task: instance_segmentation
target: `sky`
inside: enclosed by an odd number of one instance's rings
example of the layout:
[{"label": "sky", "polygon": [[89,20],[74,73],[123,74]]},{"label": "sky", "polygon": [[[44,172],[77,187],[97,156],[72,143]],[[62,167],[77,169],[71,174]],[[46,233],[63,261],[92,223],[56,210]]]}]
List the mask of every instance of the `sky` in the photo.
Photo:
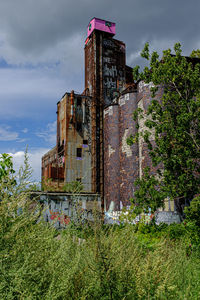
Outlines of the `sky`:
[{"label": "sky", "polygon": [[149,42],[151,50],[156,50],[161,54],[164,49],[173,48],[174,43],[178,42],[182,43],[183,55],[189,55],[195,49],[200,48],[200,24],[199,20],[200,4],[199,0],[112,0],[0,0],[0,153],[10,153],[13,157],[14,165],[16,169],[23,163],[24,151],[28,145],[29,161],[33,169],[32,181],[41,181],[41,156],[56,145],[56,104],[67,91],[74,90],[81,93],[84,88],[84,43],[86,36],[88,23],[94,17],[104,19],[116,23],[116,39],[126,42],[127,64],[132,67],[138,64],[144,66],[144,62],[140,55],[145,43]]}]

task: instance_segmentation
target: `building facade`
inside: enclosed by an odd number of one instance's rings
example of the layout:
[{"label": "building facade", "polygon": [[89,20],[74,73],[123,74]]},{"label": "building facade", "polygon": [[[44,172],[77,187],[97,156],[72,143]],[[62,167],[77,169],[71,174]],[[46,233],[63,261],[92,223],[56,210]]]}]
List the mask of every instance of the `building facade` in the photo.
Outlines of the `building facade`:
[{"label": "building facade", "polygon": [[[126,141],[129,136],[137,133],[136,125],[133,120],[133,111],[140,106],[146,110],[151,99],[150,86],[140,82],[136,85],[132,78],[132,68],[126,66],[126,47],[123,42],[115,39],[116,27],[115,23],[95,18],[89,22],[87,29],[87,38],[85,42],[85,88],[82,94],[76,94],[72,91],[65,94],[57,104],[57,145],[42,157],[42,182],[49,180],[51,186],[58,190],[62,190],[63,186],[67,183],[78,181],[82,183],[84,192],[100,193],[104,210],[120,211],[122,207],[130,204],[129,200],[134,194],[134,182],[142,173],[143,168],[151,164],[148,154],[147,145],[141,140],[132,146],[127,145]],[[157,97],[162,95],[160,90]]]}]

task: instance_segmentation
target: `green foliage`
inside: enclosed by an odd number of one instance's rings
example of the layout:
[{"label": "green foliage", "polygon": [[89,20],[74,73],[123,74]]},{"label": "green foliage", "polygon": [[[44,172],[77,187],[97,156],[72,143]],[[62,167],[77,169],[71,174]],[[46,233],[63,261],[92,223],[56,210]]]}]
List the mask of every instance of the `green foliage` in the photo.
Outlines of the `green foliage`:
[{"label": "green foliage", "polygon": [[3,178],[6,178],[12,174],[16,173],[15,172],[13,169],[12,157],[5,153],[1,154],[0,155],[0,179],[1,181],[5,179]]},{"label": "green foliage", "polygon": [[0,187],[1,185],[0,194],[0,200],[3,196],[4,198],[5,193],[9,193],[8,188],[10,185],[11,187],[16,186],[16,181],[14,176],[15,170],[14,172],[13,166],[12,157],[5,153],[1,154],[0,155]]},{"label": "green foliage", "polygon": [[55,191],[56,189],[56,187],[52,184],[53,182],[52,178],[43,178],[42,181],[42,190],[45,191]]},{"label": "green foliage", "polygon": [[191,53],[190,57],[196,58],[200,58],[200,49],[196,49],[198,50],[193,50]]},{"label": "green foliage", "polygon": [[58,234],[55,230],[47,225],[33,222],[33,215],[29,220],[22,215],[11,223],[4,235],[0,234],[0,250],[1,258],[0,281],[0,291],[1,299],[132,299],[198,299],[199,294],[200,272],[199,258],[192,252],[188,252],[188,244],[181,239],[177,241],[151,236],[142,229],[135,233],[132,226],[127,225],[120,228],[111,227],[104,230],[98,225],[94,225],[90,234],[83,240],[75,237],[75,232],[68,229]]},{"label": "green foliage", "polygon": [[63,187],[63,191],[65,192],[76,193],[80,193],[83,189],[83,184],[79,181],[72,181],[74,182],[66,183],[65,184]]},{"label": "green foliage", "polygon": [[[163,56],[160,61],[157,52],[150,53],[148,44],[147,43],[141,55],[149,61],[151,67],[145,67],[142,73],[138,73],[138,67],[136,67],[132,73],[137,74],[137,79],[143,80],[147,83],[151,83],[151,87],[152,100],[146,112],[140,109],[134,113],[134,117],[138,124],[140,119],[143,118],[146,128],[145,132],[139,131],[138,135],[129,139],[129,144],[139,140],[139,138],[143,138],[148,147],[153,166],[156,167],[155,179],[153,181],[153,175],[145,173],[142,179],[137,182],[139,190],[135,195],[134,202],[142,207],[141,195],[144,200],[144,207],[148,206],[155,210],[157,202],[158,207],[163,203],[166,197],[174,199],[180,212],[181,212],[181,204],[191,200],[194,196],[200,192],[200,163],[199,165],[200,156],[200,65],[198,61],[181,56],[181,45],[178,43],[174,45],[174,56],[171,49],[163,51]],[[159,89],[163,89],[162,100],[157,95]],[[197,56],[199,50],[194,54]],[[154,137],[152,140],[152,131]],[[151,193],[154,189],[155,193]],[[160,196],[158,194],[159,190]]]},{"label": "green foliage", "polygon": [[137,215],[144,212],[144,213],[148,213],[149,212],[149,208],[151,208],[154,213],[158,207],[162,207],[164,205],[163,200],[166,196],[165,192],[163,192],[160,188],[160,183],[158,179],[157,180],[155,176],[149,174],[149,168],[145,168],[147,169],[144,169],[144,174],[142,178],[138,178],[135,182],[135,186],[138,186],[137,190],[136,190],[134,195],[136,199],[132,199],[132,202],[136,205],[133,205],[131,213]]},{"label": "green foliage", "polygon": [[185,207],[184,212],[186,217],[185,222],[186,226],[191,234],[191,239],[192,243],[196,245],[196,248],[200,249],[200,196],[196,197],[191,201],[191,202],[189,207]]},{"label": "green foliage", "polygon": [[200,228],[200,196],[196,197],[191,201],[191,202],[189,207],[185,207],[184,211],[186,216],[186,220],[192,222],[199,228]]},{"label": "green foliage", "polygon": [[79,238],[80,234],[80,227],[77,232],[75,228],[69,227],[62,231],[57,231],[46,223],[38,220],[38,212],[40,208],[37,204],[34,208],[27,197],[24,186],[27,182],[25,174],[29,174],[28,160],[21,174],[23,179],[20,183],[22,188],[21,193],[18,187],[7,182],[7,194],[5,193],[0,204],[0,299],[8,299],[90,299],[131,299],[198,299],[200,295],[200,262],[196,252],[190,248],[190,240],[182,235],[179,239],[171,238],[163,238],[161,234],[167,228],[166,224],[161,226],[140,224],[136,226],[129,225],[115,226],[103,226],[98,217],[91,226],[82,227],[83,238]]}]

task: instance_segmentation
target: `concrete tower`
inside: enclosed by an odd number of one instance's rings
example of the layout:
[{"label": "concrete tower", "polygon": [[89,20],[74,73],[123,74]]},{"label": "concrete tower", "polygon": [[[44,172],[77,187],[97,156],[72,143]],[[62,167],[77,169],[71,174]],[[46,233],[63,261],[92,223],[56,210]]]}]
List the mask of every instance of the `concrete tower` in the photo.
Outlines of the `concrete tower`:
[{"label": "concrete tower", "polygon": [[89,94],[92,98],[92,105],[91,109],[92,115],[92,188],[93,192],[100,192],[103,196],[104,187],[103,189],[104,181],[104,163],[103,128],[103,110],[105,106],[110,105],[121,90],[125,87],[126,79],[125,49],[125,45],[124,43],[113,38],[116,27],[115,23],[95,18],[94,18],[88,23],[87,34],[87,38],[85,42],[85,89],[89,91]]}]

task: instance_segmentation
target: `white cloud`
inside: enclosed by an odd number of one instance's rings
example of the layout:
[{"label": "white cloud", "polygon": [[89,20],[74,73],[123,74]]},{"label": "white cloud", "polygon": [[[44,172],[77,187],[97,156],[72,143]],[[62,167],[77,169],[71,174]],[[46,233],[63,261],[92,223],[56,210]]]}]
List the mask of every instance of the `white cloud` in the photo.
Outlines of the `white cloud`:
[{"label": "white cloud", "polygon": [[28,130],[29,129],[25,128],[21,131],[26,134],[28,131]]},{"label": "white cloud", "polygon": [[[77,90],[81,92],[80,84],[83,80],[82,74],[77,75],[76,72],[71,72],[69,77],[64,73],[69,67],[64,70],[64,66],[52,67],[43,66],[34,69],[22,68],[4,68],[0,69],[0,80],[1,84],[0,95],[0,104],[1,108],[0,113],[0,119],[19,118],[31,118],[35,120],[37,118],[48,118],[48,115],[54,113],[56,109],[56,104],[61,98],[66,91]],[[80,68],[78,70],[80,74]]]},{"label": "white cloud", "polygon": [[[37,149],[28,151],[29,163],[33,170],[32,176],[32,180],[30,181],[36,182],[40,182],[41,180],[41,160],[42,156],[50,149],[44,148],[39,148]],[[24,162],[24,151],[16,151],[18,152],[8,153],[13,157],[13,161],[14,169],[16,172],[19,170],[20,166],[22,166]]]},{"label": "white cloud", "polygon": [[53,145],[57,144],[56,143],[56,133],[57,125],[57,121],[53,121],[55,122],[49,123],[47,124],[46,129],[41,130],[38,132],[36,132],[36,135],[41,138],[45,140],[47,142]]},{"label": "white cloud", "polygon": [[11,127],[10,126],[2,125],[0,127],[0,141],[10,141],[17,140],[19,135],[17,132],[11,131]]},{"label": "white cloud", "polygon": [[132,65],[140,56],[140,52],[142,51],[138,51],[130,53],[127,57],[127,63],[128,65]]}]

